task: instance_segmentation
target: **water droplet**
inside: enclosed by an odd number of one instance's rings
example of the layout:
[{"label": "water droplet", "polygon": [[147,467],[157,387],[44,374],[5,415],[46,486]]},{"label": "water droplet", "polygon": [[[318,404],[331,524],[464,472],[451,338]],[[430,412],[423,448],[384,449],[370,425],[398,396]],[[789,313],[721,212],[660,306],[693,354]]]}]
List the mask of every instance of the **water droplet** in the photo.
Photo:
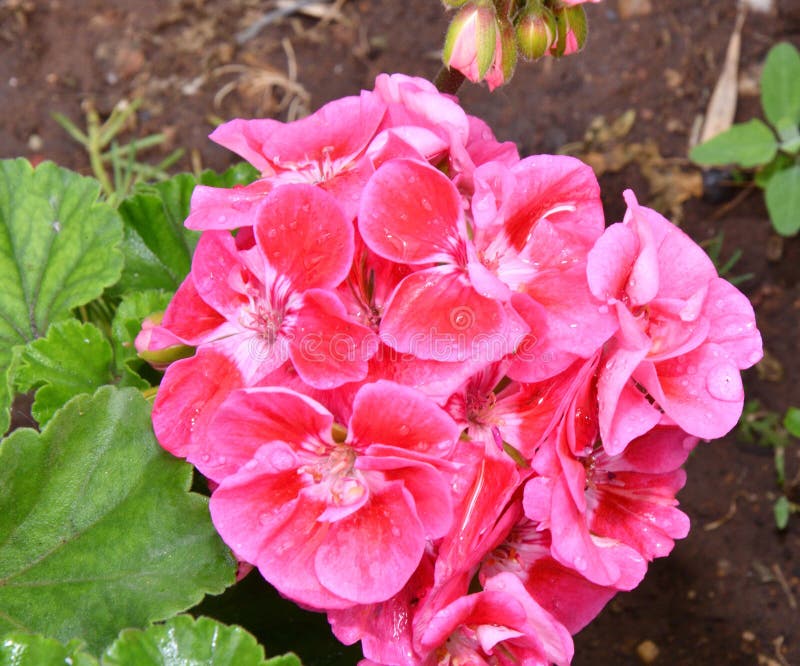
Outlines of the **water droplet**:
[{"label": "water droplet", "polygon": [[407,424],[403,424],[399,427],[398,432],[401,436],[405,436],[409,434],[410,430],[410,428]]},{"label": "water droplet", "polygon": [[706,382],[709,393],[715,398],[726,401],[733,402],[737,402],[743,398],[743,389],[738,369],[733,365],[729,363],[723,363],[716,366],[709,372]]},{"label": "water droplet", "polygon": [[210,456],[208,453],[204,453],[206,454],[201,455],[201,461],[205,463],[206,463],[210,460]]}]

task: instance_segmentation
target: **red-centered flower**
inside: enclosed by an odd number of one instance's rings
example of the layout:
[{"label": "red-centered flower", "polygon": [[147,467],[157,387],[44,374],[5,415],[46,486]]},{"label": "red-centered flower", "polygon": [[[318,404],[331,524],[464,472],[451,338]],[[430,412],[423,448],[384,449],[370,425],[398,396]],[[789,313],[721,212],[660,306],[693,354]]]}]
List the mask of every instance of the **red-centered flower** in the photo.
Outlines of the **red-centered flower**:
[{"label": "red-centered flower", "polygon": [[267,580],[283,594],[306,606],[318,609],[334,609],[386,601],[404,587],[419,564],[428,540],[441,538],[449,529],[452,519],[449,479],[437,468],[438,460],[448,455],[460,433],[458,427],[446,413],[414,389],[383,381],[363,386],[356,395],[346,438],[341,426],[334,428],[333,415],[318,403],[293,391],[277,388],[252,388],[234,392],[220,408],[208,432],[219,467],[229,472],[211,497],[211,514],[219,533],[241,558],[256,565]]},{"label": "red-centered flower", "polygon": [[426,163],[403,159],[388,162],[380,167],[365,188],[359,213],[359,230],[367,246],[377,254],[391,261],[420,268],[400,282],[386,306],[382,319],[380,335],[384,342],[401,352],[411,353],[423,359],[466,362],[477,369],[512,352],[529,329],[507,302],[510,298],[510,289],[475,260],[473,245],[468,237],[459,193],[446,176]]},{"label": "red-centered flower", "polygon": [[310,185],[285,185],[272,191],[259,207],[254,226],[255,245],[241,250],[232,236],[226,231],[207,231],[202,236],[195,252],[191,274],[166,312],[162,325],[191,345],[210,346],[235,361],[248,385],[254,385],[289,360],[303,381],[315,388],[325,389],[365,378],[369,359],[377,347],[377,340],[370,330],[351,319],[333,290],[347,277],[353,253],[353,227],[344,218],[334,198]]},{"label": "red-centered flower", "polygon": [[639,205],[630,189],[624,194],[629,207],[623,222],[610,226],[588,255],[587,274],[591,291],[612,309],[619,322],[619,331],[608,348],[598,381],[601,433],[604,447],[612,455],[620,452],[631,439],[644,433],[660,420],[662,410],[689,434],[708,439],[722,436],[736,424],[743,406],[743,390],[739,371],[756,363],[762,356],[761,338],[756,327],[752,306],[741,292],[721,278],[703,250],[674,225],[654,211]]},{"label": "red-centered flower", "polygon": [[586,257],[593,244],[602,233],[604,225],[599,186],[592,170],[580,161],[570,157],[542,155],[527,158],[510,168],[495,162],[486,163],[475,170],[475,190],[471,204],[474,227],[474,244],[479,263],[515,291],[524,292],[514,297],[513,305],[531,326],[531,332],[521,344],[521,351],[509,371],[510,377],[525,382],[536,382],[556,375],[577,359],[591,357],[613,333],[617,325],[607,307],[590,294],[585,273]]}]

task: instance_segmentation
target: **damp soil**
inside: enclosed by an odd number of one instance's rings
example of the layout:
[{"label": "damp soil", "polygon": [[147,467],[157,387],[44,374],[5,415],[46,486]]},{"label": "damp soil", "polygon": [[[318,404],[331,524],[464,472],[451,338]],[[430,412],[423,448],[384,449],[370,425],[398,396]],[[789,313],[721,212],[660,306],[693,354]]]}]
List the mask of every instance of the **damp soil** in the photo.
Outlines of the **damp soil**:
[{"label": "damp soil", "polygon": [[[275,5],[261,0],[1,0],[0,5],[0,157],[47,159],[88,174],[88,158],[51,117],[57,111],[81,125],[89,104],[105,116],[119,100],[143,99],[130,136],[164,132],[167,143],[140,158],[156,161],[178,146],[186,151],[175,169],[224,168],[236,158],[206,140],[215,123],[235,116],[292,119],[335,98],[371,87],[376,74],[386,71],[433,77],[439,68],[437,53],[447,20],[436,0],[346,0],[328,4],[323,16],[291,14],[249,38],[243,33]],[[588,6],[591,33],[583,55],[520,67],[512,83],[492,94],[478,85],[463,88],[459,97],[467,111],[485,118],[501,139],[516,141],[523,153],[556,152],[566,146],[579,153],[595,152],[608,222],[618,221],[623,212],[622,189],[633,186],[642,201],[665,208],[696,240],[707,243],[723,232],[722,259],[741,251],[731,276],[749,276],[740,286],[754,303],[769,360],[744,374],[748,397],[779,413],[800,402],[800,240],[773,237],[760,193],[735,184],[731,193],[714,186],[701,198],[701,174],[684,159],[696,115],[703,113],[719,73],[736,15],[735,3],[716,0],[606,1]],[[668,558],[654,562],[639,589],[617,596],[594,622],[576,637],[576,666],[604,666],[649,663],[673,665],[800,665],[800,515],[778,532],[771,511],[778,492],[771,450],[742,441],[735,434],[700,446],[687,463],[688,481],[679,498],[694,527]],[[327,639],[325,617],[299,611],[278,597],[253,574],[221,597],[209,599],[198,609],[252,629],[272,653],[293,648],[310,664],[354,664],[360,653]],[[800,46],[800,1],[777,0],[773,13],[748,15],[743,34],[738,121],[758,114],[757,69],[771,45],[782,38]],[[800,445],[786,451],[787,478],[798,480]],[[636,120],[620,137],[613,130],[614,120],[633,110]],[[611,129],[600,142],[585,142],[588,127]],[[797,484],[787,489],[800,502]]]}]

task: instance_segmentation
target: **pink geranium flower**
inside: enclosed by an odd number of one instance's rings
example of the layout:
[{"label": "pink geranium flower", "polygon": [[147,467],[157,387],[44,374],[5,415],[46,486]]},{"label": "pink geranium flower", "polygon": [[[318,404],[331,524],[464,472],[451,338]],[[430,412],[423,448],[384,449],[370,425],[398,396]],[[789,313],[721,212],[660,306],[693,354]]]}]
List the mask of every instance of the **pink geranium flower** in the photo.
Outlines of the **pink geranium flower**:
[{"label": "pink geranium flower", "polygon": [[688,433],[707,439],[722,436],[735,425],[741,412],[744,398],[739,370],[750,367],[762,357],[761,341],[750,302],[736,288],[720,278],[706,253],[678,228],[654,211],[640,206],[631,191],[624,192],[628,208],[624,221],[610,226],[588,255],[587,274],[592,294],[612,308],[619,322],[620,330],[608,348],[598,381],[600,429],[604,447],[612,455],[619,453],[632,438],[644,434],[660,420],[662,411]]},{"label": "pink geranium flower", "polygon": [[564,666],[570,663],[574,648],[569,632],[534,600],[517,577],[510,573],[503,572],[487,579],[482,592],[460,597],[441,609],[422,627],[418,628],[420,649],[429,652],[419,663],[428,666],[467,664],[478,666],[524,664],[532,666]]},{"label": "pink geranium flower", "polygon": [[440,538],[449,530],[452,514],[448,477],[438,469],[439,459],[448,455],[460,432],[446,413],[417,391],[386,381],[364,385],[356,395],[348,428],[334,425],[334,416],[318,403],[298,393],[282,388],[255,388],[236,391],[220,407],[208,433],[226,474],[211,498],[211,514],[219,533],[241,558],[256,565],[267,580],[283,593],[307,607],[333,609],[386,601],[404,587],[419,564],[428,540]]},{"label": "pink geranium flower", "polygon": [[359,214],[359,230],[366,244],[372,251],[388,260],[418,268],[400,282],[386,305],[381,324],[380,334],[385,343],[401,352],[411,353],[423,359],[464,362],[477,369],[512,352],[528,328],[507,302],[511,295],[508,286],[485,269],[475,255],[474,247],[469,238],[458,191],[446,176],[426,163],[403,159],[389,161],[380,167],[365,188]]},{"label": "pink geranium flower", "polygon": [[287,124],[271,119],[233,120],[218,127],[210,136],[212,140],[240,155],[260,171],[263,178],[250,185],[228,189],[199,185],[194,191],[186,226],[193,229],[233,229],[251,224],[255,206],[277,185],[289,183],[305,183],[317,185],[335,196],[349,220],[355,215],[361,190],[372,171],[371,163],[365,156],[366,148],[375,135],[387,108],[377,96],[365,92],[359,97],[348,97],[330,102],[308,117]]},{"label": "pink geranium flower", "polygon": [[235,361],[247,385],[254,385],[288,361],[307,384],[322,389],[365,378],[368,361],[378,344],[370,330],[349,318],[343,305],[333,291],[347,276],[353,255],[353,229],[331,196],[309,185],[286,185],[275,189],[265,198],[254,217],[254,246],[241,249],[227,231],[206,231],[195,250],[191,272],[165,314],[162,326],[188,344],[213,348]]}]

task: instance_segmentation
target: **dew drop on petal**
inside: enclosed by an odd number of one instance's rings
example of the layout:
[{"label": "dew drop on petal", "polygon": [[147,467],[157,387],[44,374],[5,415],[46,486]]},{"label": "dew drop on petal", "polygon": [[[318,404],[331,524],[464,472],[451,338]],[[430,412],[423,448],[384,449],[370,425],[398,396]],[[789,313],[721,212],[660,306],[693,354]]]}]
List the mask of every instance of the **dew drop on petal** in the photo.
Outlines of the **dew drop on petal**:
[{"label": "dew drop on petal", "polygon": [[736,402],[743,399],[743,389],[738,368],[730,363],[723,363],[712,368],[707,377],[706,383],[709,393],[716,399],[732,402]]}]

